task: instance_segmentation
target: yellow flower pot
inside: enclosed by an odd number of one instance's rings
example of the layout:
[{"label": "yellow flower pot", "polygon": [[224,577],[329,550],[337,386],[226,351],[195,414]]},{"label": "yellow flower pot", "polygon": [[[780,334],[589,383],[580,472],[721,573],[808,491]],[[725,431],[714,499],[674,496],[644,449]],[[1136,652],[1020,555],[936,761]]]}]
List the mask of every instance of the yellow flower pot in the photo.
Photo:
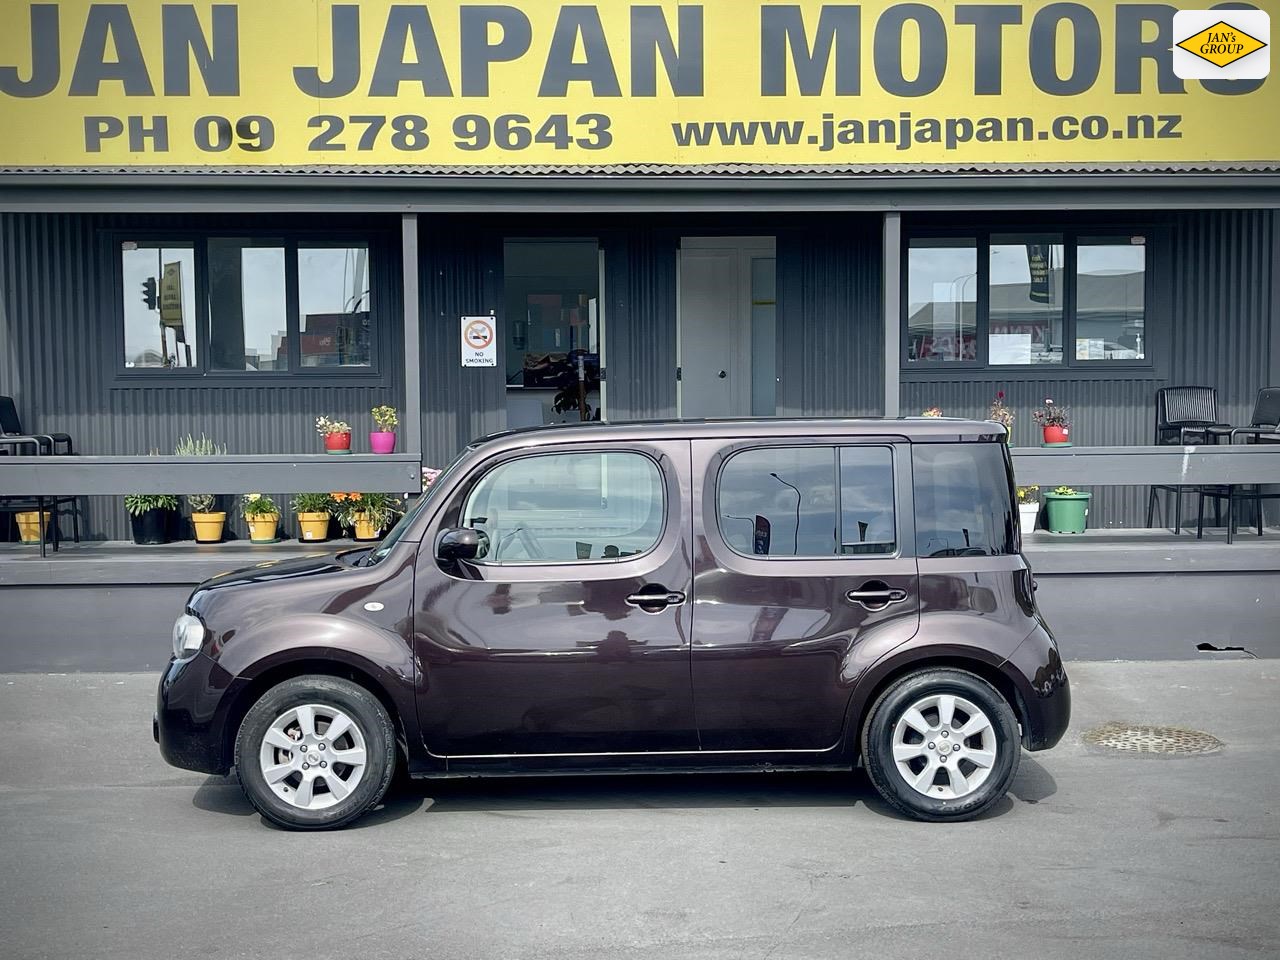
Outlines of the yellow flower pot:
[{"label": "yellow flower pot", "polygon": [[202,543],[216,543],[222,540],[226,515],[225,512],[192,512],[191,517],[194,529],[196,541]]},{"label": "yellow flower pot", "polygon": [[301,531],[300,539],[306,541],[322,541],[327,540],[330,515],[326,512],[300,512],[296,514]]},{"label": "yellow flower pot", "polygon": [[276,541],[277,536],[277,527],[279,519],[278,515],[259,515],[247,518],[251,541],[261,543]]},{"label": "yellow flower pot", "polygon": [[367,514],[363,513],[355,513],[351,518],[354,524],[354,531],[353,536],[355,540],[372,540],[376,539],[380,531],[369,518]]},{"label": "yellow flower pot", "polygon": [[[21,543],[38,543],[41,539],[42,530],[38,511],[16,512],[16,520],[19,530]],[[45,527],[49,523],[50,511],[44,511],[43,516]]]}]

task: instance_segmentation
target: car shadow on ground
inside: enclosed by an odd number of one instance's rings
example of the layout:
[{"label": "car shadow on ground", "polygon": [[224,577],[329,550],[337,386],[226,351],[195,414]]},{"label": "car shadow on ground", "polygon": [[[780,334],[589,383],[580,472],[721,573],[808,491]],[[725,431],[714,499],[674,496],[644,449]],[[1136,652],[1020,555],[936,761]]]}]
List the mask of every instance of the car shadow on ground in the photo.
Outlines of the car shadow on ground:
[{"label": "car shadow on ground", "polygon": [[[908,820],[880,799],[863,770],[846,773],[641,774],[584,776],[485,778],[414,781],[398,776],[383,802],[349,829],[367,828],[416,814],[485,813],[618,809],[655,810],[712,808],[853,807],[861,805],[885,819]],[[1010,792],[979,819],[993,819],[1007,814],[1015,805],[1010,796],[1023,803],[1036,804],[1057,792],[1056,780],[1039,762],[1024,754]],[[193,805],[208,812],[240,817],[257,816],[234,777],[211,777],[194,792]]]}]

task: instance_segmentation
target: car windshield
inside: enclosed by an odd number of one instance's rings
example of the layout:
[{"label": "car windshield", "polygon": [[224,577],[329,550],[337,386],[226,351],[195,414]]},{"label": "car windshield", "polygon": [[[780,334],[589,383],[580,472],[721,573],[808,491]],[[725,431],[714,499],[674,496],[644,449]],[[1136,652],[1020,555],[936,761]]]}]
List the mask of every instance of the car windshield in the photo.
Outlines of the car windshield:
[{"label": "car windshield", "polygon": [[436,499],[437,491],[447,486],[446,481],[464,458],[475,447],[467,447],[438,475],[427,490],[401,518],[375,549],[366,555],[357,564],[361,566],[370,566],[376,564],[386,557],[413,524],[417,515]]}]

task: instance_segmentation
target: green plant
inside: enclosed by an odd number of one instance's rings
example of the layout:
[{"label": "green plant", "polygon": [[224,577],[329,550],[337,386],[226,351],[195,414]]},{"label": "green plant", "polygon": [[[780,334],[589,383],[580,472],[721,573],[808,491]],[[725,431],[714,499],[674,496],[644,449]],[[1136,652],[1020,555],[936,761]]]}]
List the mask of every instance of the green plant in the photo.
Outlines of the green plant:
[{"label": "green plant", "polygon": [[1016,488],[1016,494],[1018,503],[1031,503],[1036,502],[1036,496],[1039,491],[1038,485],[1030,485],[1026,486],[1020,486]]},{"label": "green plant", "polygon": [[1053,490],[1053,495],[1064,497],[1071,497],[1079,495],[1075,489],[1068,486],[1062,485]]},{"label": "green plant", "polygon": [[1040,426],[1051,426],[1070,427],[1070,410],[1066,405],[1057,404],[1050,398],[1046,398],[1043,407],[1039,408],[1033,413],[1033,417]]},{"label": "green plant", "polygon": [[190,510],[193,513],[208,513],[213,511],[217,498],[215,494],[187,494],[186,500]]},{"label": "green plant", "polygon": [[329,513],[332,505],[332,499],[329,493],[299,493],[291,499],[291,506],[295,513]]},{"label": "green plant", "polygon": [[394,519],[402,513],[401,501],[385,493],[342,493],[332,495],[336,505],[332,511],[344,528],[352,528],[355,524],[357,515],[363,514],[377,529],[384,529],[390,525]]},{"label": "green plant", "polygon": [[259,493],[250,493],[244,495],[241,500],[241,508],[242,516],[247,519],[257,517],[278,516],[279,512],[275,502]]},{"label": "green plant", "polygon": [[348,434],[352,433],[350,425],[342,421],[331,420],[327,417],[323,416],[316,419],[316,431],[323,436],[327,436],[331,434]]},{"label": "green plant", "polygon": [[381,405],[372,408],[371,413],[374,421],[380,431],[389,432],[393,431],[399,424],[397,412],[394,407],[387,405]]},{"label": "green plant", "polygon": [[162,509],[177,510],[179,504],[177,495],[167,494],[133,494],[125,496],[124,500],[126,511],[132,516],[139,516],[153,509]]},{"label": "green plant", "polygon": [[1006,430],[1006,443],[1011,443],[1013,427],[1015,420],[1015,414],[1006,404],[1004,391],[1000,389],[997,393],[990,406],[989,413],[989,419],[1002,425]]}]

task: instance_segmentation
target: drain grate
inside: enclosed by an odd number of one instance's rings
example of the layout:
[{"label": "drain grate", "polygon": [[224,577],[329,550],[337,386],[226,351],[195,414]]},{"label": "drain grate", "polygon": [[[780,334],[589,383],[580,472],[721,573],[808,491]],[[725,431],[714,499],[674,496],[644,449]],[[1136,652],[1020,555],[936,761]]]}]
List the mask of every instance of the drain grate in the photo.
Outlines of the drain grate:
[{"label": "drain grate", "polygon": [[1205,755],[1221,751],[1225,745],[1221,740],[1207,733],[1185,728],[1134,724],[1119,722],[1110,722],[1086,731],[1082,739],[1086,745],[1108,751],[1126,754],[1181,756]]}]

